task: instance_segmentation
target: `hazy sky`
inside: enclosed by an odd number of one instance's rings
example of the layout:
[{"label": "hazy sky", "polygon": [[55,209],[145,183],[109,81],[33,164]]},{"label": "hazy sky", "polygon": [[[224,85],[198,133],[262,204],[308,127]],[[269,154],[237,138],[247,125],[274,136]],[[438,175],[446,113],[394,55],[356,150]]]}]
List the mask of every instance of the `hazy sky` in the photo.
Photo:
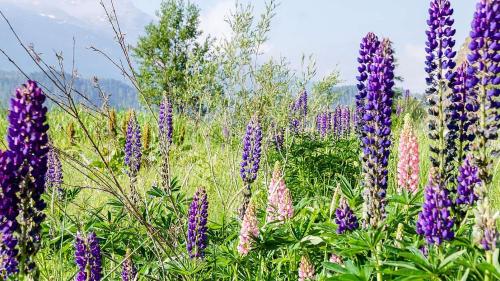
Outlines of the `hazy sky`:
[{"label": "hazy sky", "polygon": [[[314,54],[317,62],[319,76],[323,76],[334,69],[339,69],[346,83],[353,83],[356,75],[356,59],[360,39],[370,30],[381,36],[389,37],[394,43],[399,64],[397,72],[406,79],[403,86],[420,92],[425,88],[424,55],[425,34],[428,4],[428,0],[282,0],[273,23],[269,42],[266,47],[269,56],[286,56],[294,67],[300,67],[301,53]],[[219,35],[227,34],[227,25],[223,22],[229,11],[234,10],[234,0],[198,0],[193,2],[200,6],[202,29],[212,34]],[[476,0],[452,0],[455,22],[457,46],[460,46],[468,33]],[[142,10],[153,15],[161,0],[133,0],[134,4]],[[265,1],[254,1],[256,13],[262,12]]]}]

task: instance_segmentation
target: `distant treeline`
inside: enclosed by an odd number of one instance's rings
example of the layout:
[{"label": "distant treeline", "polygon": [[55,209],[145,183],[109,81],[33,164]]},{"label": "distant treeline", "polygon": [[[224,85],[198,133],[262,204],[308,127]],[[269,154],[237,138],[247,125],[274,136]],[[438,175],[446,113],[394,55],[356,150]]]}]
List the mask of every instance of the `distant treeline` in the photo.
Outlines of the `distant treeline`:
[{"label": "distant treeline", "polygon": [[[133,87],[117,80],[111,79],[99,79],[99,86],[109,97],[109,105],[117,109],[128,108],[138,108],[139,104],[136,91]],[[21,73],[15,72],[0,71],[0,108],[4,109],[8,107],[10,97],[14,94],[15,89],[27,81],[26,79]],[[102,104],[102,101],[99,92],[91,78],[77,78],[74,83],[74,88],[87,96],[91,102],[98,105]],[[41,73],[32,73],[30,75],[31,79],[35,80],[47,87],[53,92],[57,93],[56,89],[50,81]]]}]

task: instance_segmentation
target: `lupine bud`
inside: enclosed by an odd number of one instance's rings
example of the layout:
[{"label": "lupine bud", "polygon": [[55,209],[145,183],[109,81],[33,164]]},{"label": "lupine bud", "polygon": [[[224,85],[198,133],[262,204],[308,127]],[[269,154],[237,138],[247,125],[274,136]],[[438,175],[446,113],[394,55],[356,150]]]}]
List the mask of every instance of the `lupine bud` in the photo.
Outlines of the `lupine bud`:
[{"label": "lupine bud", "polygon": [[336,217],[335,221],[338,226],[337,231],[338,234],[342,234],[346,232],[347,231],[351,231],[357,229],[359,226],[357,217],[355,215],[349,206],[345,198],[341,198],[339,205],[335,212]]},{"label": "lupine bud", "polygon": [[187,244],[187,250],[191,259],[200,258],[200,259],[204,257],[204,251],[207,245],[207,234],[208,206],[208,202],[207,195],[205,189],[201,187],[196,192],[194,196],[189,209],[188,223]]},{"label": "lupine bud", "polygon": [[497,241],[499,234],[496,226],[496,222],[499,216],[500,216],[499,212],[494,212],[490,206],[488,198],[482,198],[478,203],[477,209],[475,211],[475,224],[473,228],[473,236],[477,244],[487,251],[493,251],[496,249]]},{"label": "lupine bud", "polygon": [[18,263],[17,257],[18,251],[16,248],[18,241],[16,237],[16,233],[19,229],[19,225],[17,221],[17,217],[19,213],[19,207],[18,209],[19,200],[17,193],[19,190],[19,180],[16,175],[20,162],[15,158],[15,154],[9,151],[4,152],[0,151],[0,185],[1,189],[0,196],[0,279],[7,279],[7,277],[18,271],[17,267]]},{"label": "lupine bud", "polygon": [[343,261],[341,257],[335,254],[331,254],[329,261],[329,262],[341,265],[342,263],[343,265]]},{"label": "lupine bud", "polygon": [[46,123],[47,108],[43,105],[46,98],[40,87],[33,81],[29,81],[16,91],[16,96],[12,98],[8,117],[9,125],[7,138],[9,150],[13,153],[14,161],[19,164],[16,176],[21,183],[18,195],[20,201],[18,206],[19,210],[18,223],[22,225],[19,229],[19,250],[18,259],[25,267],[19,269],[23,274],[35,270],[35,264],[32,258],[39,251],[41,236],[41,224],[45,217],[44,211],[46,204],[41,197],[45,191],[45,177],[47,170],[48,139],[47,132],[49,127]]},{"label": "lupine bud", "polygon": [[407,190],[413,193],[416,193],[418,188],[419,172],[419,150],[417,138],[411,123],[411,119],[408,113],[406,114],[402,131],[401,132],[399,142],[399,156],[397,168],[398,176],[398,183],[399,187]]},{"label": "lupine bud", "polygon": [[436,179],[444,183],[446,179],[452,177],[452,172],[455,164],[453,160],[456,154],[455,141],[455,126],[451,124],[447,128],[446,122],[453,120],[446,117],[446,112],[450,110],[446,101],[446,93],[452,91],[448,91],[448,86],[453,80],[453,74],[452,70],[455,66],[454,58],[456,53],[453,49],[455,42],[453,38],[455,31],[452,26],[454,21],[451,17],[453,13],[449,0],[432,0],[430,4],[428,24],[429,28],[426,32],[427,36],[426,49],[426,66],[425,70],[428,74],[426,81],[428,86],[426,93],[428,97],[429,106],[429,137],[432,141],[430,146],[432,167],[437,168],[438,175],[442,178]]},{"label": "lupine bud", "polygon": [[253,116],[247,126],[245,135],[243,139],[243,143],[242,160],[240,166],[240,176],[245,184],[243,196],[244,196],[242,205],[240,209],[240,218],[243,218],[251,196],[251,189],[250,184],[254,182],[257,177],[258,170],[259,170],[261,154],[262,130],[257,116]]},{"label": "lupine bud", "polygon": [[472,29],[470,33],[471,40],[469,46],[470,52],[468,59],[470,66],[468,73],[472,75],[468,81],[468,86],[476,93],[479,104],[478,116],[479,122],[476,131],[476,137],[473,146],[475,161],[479,169],[479,177],[488,187],[492,180],[492,164],[493,160],[492,156],[497,149],[493,142],[498,139],[498,133],[500,125],[500,89],[498,86],[500,83],[500,77],[498,74],[500,71],[500,15],[500,5],[498,0],[480,0],[477,4],[472,23]]},{"label": "lupine bud", "polygon": [[272,178],[269,186],[268,195],[268,202],[266,212],[266,222],[283,221],[292,218],[294,213],[293,205],[289,189],[286,187],[279,162],[278,161],[275,165]]},{"label": "lupine bud", "polygon": [[464,160],[462,165],[459,169],[459,173],[457,179],[458,183],[457,190],[457,194],[456,205],[468,205],[472,206],[479,197],[475,194],[475,190],[482,184],[479,178],[479,170],[472,162],[472,158],[469,154],[465,160]]},{"label": "lupine bud", "polygon": [[63,182],[62,165],[57,152],[56,151],[53,146],[50,146],[47,159],[48,163],[48,168],[46,176],[46,185],[51,188],[54,188],[60,191]]},{"label": "lupine bud", "polygon": [[308,110],[308,99],[307,92],[303,91],[297,98],[295,102],[290,106],[290,127],[292,131],[296,133],[301,132],[305,129]]},{"label": "lupine bud", "polygon": [[450,240],[454,238],[454,233],[452,229],[454,224],[454,220],[451,216],[451,210],[452,202],[449,196],[449,192],[439,181],[433,171],[431,171],[429,181],[425,191],[425,196],[422,211],[418,214],[417,229],[417,234],[425,236],[425,237],[428,244],[434,244],[439,245],[446,240]]},{"label": "lupine bud", "polygon": [[390,152],[391,138],[391,129],[392,99],[394,94],[392,88],[394,84],[394,61],[391,43],[388,39],[384,39],[380,44],[373,58],[373,62],[370,66],[368,77],[368,85],[366,99],[363,101],[365,110],[364,115],[363,135],[362,139],[363,155],[362,161],[363,166],[364,204],[364,213],[365,223],[375,227],[380,225],[385,218],[386,195],[388,175],[388,160]]},{"label": "lupine bud", "polygon": [[298,272],[299,277],[298,280],[301,281],[311,280],[315,280],[315,271],[314,267],[306,256],[302,256],[301,259]]},{"label": "lupine bud", "polygon": [[375,53],[379,46],[380,42],[378,38],[374,33],[370,32],[363,38],[360,44],[360,48],[358,60],[359,65],[358,68],[359,76],[356,77],[358,81],[357,88],[358,88],[358,92],[356,96],[356,108],[355,112],[356,120],[356,130],[358,133],[360,138],[363,137],[364,130],[362,130],[364,123],[363,117],[365,113],[365,104],[368,91],[367,92],[368,84],[368,77]]},{"label": "lupine bud", "polygon": [[127,125],[126,139],[125,148],[125,164],[129,170],[128,170],[130,177],[135,177],[139,171],[141,162],[142,155],[141,130],[136,118],[136,115],[132,113]]},{"label": "lupine bud", "polygon": [[237,248],[239,253],[243,256],[247,255],[251,248],[251,245],[254,239],[256,239],[259,235],[259,231],[258,222],[255,213],[255,208],[253,204],[249,204],[242,222],[239,238],[239,243]]},{"label": "lupine bud", "polygon": [[131,256],[131,252],[130,249],[127,249],[125,259],[123,262],[122,275],[122,281],[136,281],[137,279],[137,271],[135,267]]},{"label": "lupine bud", "polygon": [[75,281],[97,281],[101,280],[102,276],[102,262],[100,246],[96,236],[93,232],[89,233],[86,238],[78,231],[75,241],[75,262],[80,270],[75,277]]}]

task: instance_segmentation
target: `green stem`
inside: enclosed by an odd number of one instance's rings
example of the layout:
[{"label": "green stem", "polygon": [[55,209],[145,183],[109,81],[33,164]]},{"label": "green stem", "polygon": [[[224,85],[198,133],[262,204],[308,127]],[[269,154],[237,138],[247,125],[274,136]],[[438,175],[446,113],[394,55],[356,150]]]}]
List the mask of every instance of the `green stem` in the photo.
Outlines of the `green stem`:
[{"label": "green stem", "polygon": [[377,281],[381,281],[383,280],[382,271],[381,273],[381,268],[382,264],[380,259],[381,245],[379,242],[376,247],[376,251],[375,255],[377,266],[376,264],[377,277]]},{"label": "green stem", "polygon": [[[493,266],[493,261],[492,252],[490,251],[486,251],[486,259],[487,263],[492,264]],[[490,279],[490,274],[491,274],[487,269],[485,272],[484,281],[488,281],[492,279]]]}]

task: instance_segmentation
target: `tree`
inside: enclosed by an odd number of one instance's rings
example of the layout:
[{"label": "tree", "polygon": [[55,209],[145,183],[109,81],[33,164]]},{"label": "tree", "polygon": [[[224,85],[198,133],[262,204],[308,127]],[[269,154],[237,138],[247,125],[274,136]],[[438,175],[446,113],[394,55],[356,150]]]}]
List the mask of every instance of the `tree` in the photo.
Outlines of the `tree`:
[{"label": "tree", "polygon": [[[164,93],[168,94],[178,109],[182,111],[190,109],[197,110],[199,103],[198,91],[190,91],[188,81],[198,80],[201,76],[205,75],[205,67],[209,61],[209,38],[202,41],[198,39],[202,33],[199,29],[199,8],[190,2],[186,3],[182,0],[167,0],[161,3],[161,7],[157,14],[159,21],[145,26],[146,35],[139,38],[137,46],[133,51],[139,65],[138,80],[146,98],[153,104],[159,104]],[[213,71],[207,71],[206,75],[212,75]]]}]

